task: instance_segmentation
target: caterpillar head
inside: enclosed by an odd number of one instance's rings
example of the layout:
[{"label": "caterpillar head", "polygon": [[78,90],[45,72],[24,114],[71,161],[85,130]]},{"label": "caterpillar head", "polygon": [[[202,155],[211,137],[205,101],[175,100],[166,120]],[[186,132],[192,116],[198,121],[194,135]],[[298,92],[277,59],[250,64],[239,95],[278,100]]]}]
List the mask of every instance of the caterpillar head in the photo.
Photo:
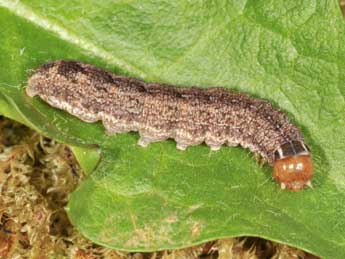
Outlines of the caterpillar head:
[{"label": "caterpillar head", "polygon": [[311,179],[313,175],[313,169],[311,156],[308,149],[303,142],[297,141],[289,142],[282,145],[277,149],[275,157],[273,177],[277,181],[281,184],[281,188],[284,189],[286,188],[292,191],[298,191],[302,189],[306,186],[311,187]]},{"label": "caterpillar head", "polygon": [[277,181],[281,183],[282,190],[283,189],[287,188],[293,191],[298,191],[302,189],[306,186],[312,187],[310,180],[313,174],[312,161],[310,155],[298,155],[296,156],[289,156],[285,158],[277,160],[274,165],[274,169],[273,176]]}]

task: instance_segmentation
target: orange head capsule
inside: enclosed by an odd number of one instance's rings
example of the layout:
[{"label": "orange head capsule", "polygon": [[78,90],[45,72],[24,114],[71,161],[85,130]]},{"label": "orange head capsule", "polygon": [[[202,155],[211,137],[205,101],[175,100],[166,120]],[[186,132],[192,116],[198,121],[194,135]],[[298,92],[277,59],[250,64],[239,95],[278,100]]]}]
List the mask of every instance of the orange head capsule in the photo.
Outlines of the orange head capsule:
[{"label": "orange head capsule", "polygon": [[274,164],[274,169],[273,176],[277,181],[281,183],[282,190],[283,189],[287,188],[293,191],[298,191],[302,189],[306,186],[311,186],[310,180],[313,174],[313,172],[311,156],[309,155],[300,155],[290,156],[280,159],[276,160]]},{"label": "orange head capsule", "polygon": [[313,174],[312,161],[309,151],[308,147],[301,141],[292,141],[283,144],[276,150],[275,155],[274,169],[273,176],[281,185],[282,189],[288,188],[293,191],[298,191],[302,189],[306,186],[311,186],[310,180]]}]

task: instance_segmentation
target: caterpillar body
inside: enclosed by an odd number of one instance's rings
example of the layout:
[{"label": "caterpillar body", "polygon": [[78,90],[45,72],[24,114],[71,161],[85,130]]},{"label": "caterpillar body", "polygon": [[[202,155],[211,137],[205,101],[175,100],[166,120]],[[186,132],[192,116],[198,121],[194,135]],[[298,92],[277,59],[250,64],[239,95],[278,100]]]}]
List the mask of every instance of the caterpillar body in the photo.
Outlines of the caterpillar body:
[{"label": "caterpillar body", "polygon": [[60,60],[43,65],[34,72],[29,79],[26,93],[32,97],[37,95],[52,106],[64,110],[86,122],[93,122],[101,120],[108,134],[113,134],[134,131],[138,131],[140,135],[138,145],[145,146],[152,142],[161,141],[170,138],[175,139],[178,149],[183,150],[190,146],[205,143],[213,150],[217,150],[223,145],[233,146],[240,145],[259,155],[270,165],[274,168],[273,176],[281,185],[282,189],[288,188],[293,191],[301,190],[306,186],[311,186],[310,180],[313,174],[311,155],[299,129],[290,122],[286,114],[275,108],[268,101],[218,87],[205,89],[196,87],[186,88],[153,83],[146,83],[138,79],[116,75],[93,66],[75,61],[66,61]]}]

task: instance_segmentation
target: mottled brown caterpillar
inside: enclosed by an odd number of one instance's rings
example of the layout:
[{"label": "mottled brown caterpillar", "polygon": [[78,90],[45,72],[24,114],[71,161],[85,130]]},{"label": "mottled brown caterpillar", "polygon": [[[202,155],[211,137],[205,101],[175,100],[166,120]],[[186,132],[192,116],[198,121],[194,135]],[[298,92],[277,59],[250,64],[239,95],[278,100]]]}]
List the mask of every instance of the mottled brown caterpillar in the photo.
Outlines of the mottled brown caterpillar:
[{"label": "mottled brown caterpillar", "polygon": [[160,141],[170,138],[175,139],[178,149],[183,150],[192,145],[197,145],[204,142],[213,150],[217,150],[224,144],[231,146],[240,145],[259,155],[274,168],[273,177],[281,184],[281,188],[297,191],[307,185],[311,187],[310,180],[313,174],[311,155],[308,148],[304,143],[300,130],[294,125],[290,123],[286,114],[272,107],[271,103],[262,99],[254,98],[242,93],[234,92],[221,88],[185,88],[159,84],[146,83],[137,79],[115,75],[109,72],[96,68],[95,66],[74,61],[56,61],[42,66],[33,73],[28,82],[26,91],[29,96],[39,95],[42,99],[54,107],[65,110],[86,122],[93,122],[101,120],[108,134],[113,134],[132,131],[138,131],[140,135],[139,145],[146,146],[152,142]]}]

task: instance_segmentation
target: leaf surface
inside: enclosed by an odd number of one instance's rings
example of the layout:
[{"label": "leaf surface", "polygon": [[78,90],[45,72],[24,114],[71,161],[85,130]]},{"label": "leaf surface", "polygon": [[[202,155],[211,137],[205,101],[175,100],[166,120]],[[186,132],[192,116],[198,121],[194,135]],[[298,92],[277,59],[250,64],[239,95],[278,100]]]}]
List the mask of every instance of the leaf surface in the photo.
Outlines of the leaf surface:
[{"label": "leaf surface", "polygon": [[[81,232],[96,243],[122,250],[145,251],[180,248],[219,238],[246,235],[258,236],[299,247],[325,258],[345,259],[345,159],[345,35],[344,24],[336,1],[194,1],[94,1],[70,1],[34,0],[12,1],[0,0],[0,112],[27,125],[48,136],[73,146],[79,161],[89,176],[72,195],[67,208],[70,219]],[[139,136],[135,133],[107,137],[100,123],[86,124],[62,111],[51,108],[37,98],[32,99],[25,95],[23,89],[32,70],[44,63],[57,59],[73,59],[94,64],[120,74],[138,77],[148,81],[190,86],[221,86],[245,92],[270,101],[288,113],[292,121],[300,127],[313,154],[315,176],[313,180],[314,188],[296,193],[279,190],[279,186],[271,179],[271,168],[258,166],[249,151],[239,148],[223,148],[218,152],[212,152],[204,145],[189,148],[184,152],[176,150],[174,140],[151,144],[146,150],[136,144]]]}]

